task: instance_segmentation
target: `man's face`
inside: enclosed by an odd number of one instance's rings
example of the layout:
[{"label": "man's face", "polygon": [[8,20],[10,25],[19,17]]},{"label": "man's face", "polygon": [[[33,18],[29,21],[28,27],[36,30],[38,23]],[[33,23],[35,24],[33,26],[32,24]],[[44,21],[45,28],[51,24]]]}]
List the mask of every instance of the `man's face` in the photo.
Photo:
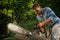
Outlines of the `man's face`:
[{"label": "man's face", "polygon": [[41,8],[40,7],[36,7],[34,10],[36,14],[36,15],[40,15],[41,11]]}]

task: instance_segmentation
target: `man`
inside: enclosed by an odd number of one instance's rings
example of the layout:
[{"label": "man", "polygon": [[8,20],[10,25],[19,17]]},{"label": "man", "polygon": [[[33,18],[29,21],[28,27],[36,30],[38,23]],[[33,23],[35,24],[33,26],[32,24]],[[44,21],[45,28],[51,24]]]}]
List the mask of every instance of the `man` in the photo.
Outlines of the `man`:
[{"label": "man", "polygon": [[52,33],[51,31],[52,39],[53,40],[59,40],[60,36],[60,30],[59,32],[60,28],[60,20],[55,14],[52,9],[48,7],[42,8],[41,7],[38,3],[36,4],[34,4],[33,7],[32,7],[35,12],[35,14],[38,16],[36,16],[39,22],[40,23],[36,26],[39,27],[40,27],[43,33],[44,31],[44,29],[42,28],[44,25],[48,25],[49,28],[52,28]]}]

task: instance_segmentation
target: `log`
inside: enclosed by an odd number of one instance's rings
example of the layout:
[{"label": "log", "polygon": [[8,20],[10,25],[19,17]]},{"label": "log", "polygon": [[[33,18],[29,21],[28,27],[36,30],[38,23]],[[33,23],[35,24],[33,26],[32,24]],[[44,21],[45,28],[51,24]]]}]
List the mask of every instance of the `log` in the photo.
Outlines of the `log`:
[{"label": "log", "polygon": [[47,40],[47,38],[43,36],[42,37],[36,33],[36,31],[31,32],[23,28],[22,27],[12,23],[8,23],[10,24],[7,24],[8,29],[13,32],[16,33],[15,36],[17,40]]}]

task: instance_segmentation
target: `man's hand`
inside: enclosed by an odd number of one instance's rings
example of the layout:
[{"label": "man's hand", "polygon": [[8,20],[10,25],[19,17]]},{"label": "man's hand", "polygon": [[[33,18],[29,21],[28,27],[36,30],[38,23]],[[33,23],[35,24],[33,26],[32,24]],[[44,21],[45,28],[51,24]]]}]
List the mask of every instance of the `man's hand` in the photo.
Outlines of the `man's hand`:
[{"label": "man's hand", "polygon": [[44,22],[42,22],[33,27],[34,29],[38,29],[44,26],[45,25]]},{"label": "man's hand", "polygon": [[40,32],[44,33],[45,31],[43,27],[45,24],[45,22],[42,22],[38,24],[37,27],[40,27]]},{"label": "man's hand", "polygon": [[41,27],[40,30],[40,32],[44,33],[45,31],[43,27]]},{"label": "man's hand", "polygon": [[39,27],[43,27],[45,24],[45,22],[42,22],[36,25]]}]

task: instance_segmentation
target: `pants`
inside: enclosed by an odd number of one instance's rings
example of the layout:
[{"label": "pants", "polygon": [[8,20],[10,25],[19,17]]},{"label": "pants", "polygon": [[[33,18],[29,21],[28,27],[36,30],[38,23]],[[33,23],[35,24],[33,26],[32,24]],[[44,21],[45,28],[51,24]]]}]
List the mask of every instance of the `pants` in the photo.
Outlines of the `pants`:
[{"label": "pants", "polygon": [[59,40],[60,38],[60,24],[57,24],[53,26],[51,34],[52,38],[52,40]]},{"label": "pants", "polygon": [[[60,40],[60,24],[55,24],[50,31],[51,31],[51,35],[46,39],[48,40]],[[45,38],[45,35],[40,32],[40,36],[43,38]],[[48,30],[47,29],[47,31],[48,31]],[[49,32],[48,33],[49,35]]]}]

